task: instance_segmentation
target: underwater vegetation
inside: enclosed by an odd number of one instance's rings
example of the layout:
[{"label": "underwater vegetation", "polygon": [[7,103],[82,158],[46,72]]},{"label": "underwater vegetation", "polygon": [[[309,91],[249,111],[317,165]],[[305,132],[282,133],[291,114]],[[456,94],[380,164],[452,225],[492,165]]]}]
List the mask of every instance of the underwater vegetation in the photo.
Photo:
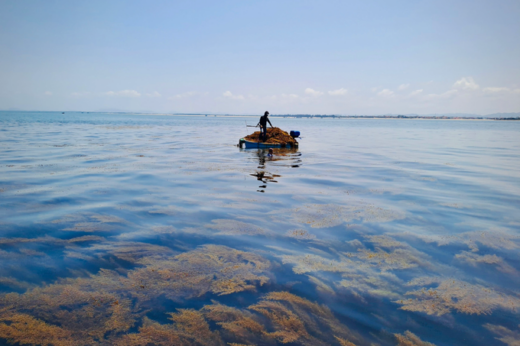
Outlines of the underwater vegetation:
[{"label": "underwater vegetation", "polygon": [[518,331],[513,331],[503,326],[488,324],[486,324],[483,326],[498,336],[495,338],[499,340],[509,346],[520,346],[520,325],[518,325]]},{"label": "underwater vegetation", "polygon": [[[271,262],[256,254],[216,245],[208,245],[176,255],[168,248],[150,244],[130,242],[108,243],[91,245],[92,251],[109,250],[112,255],[136,265],[134,269],[107,270],[103,268],[96,274],[81,277],[61,279],[52,284],[41,286],[26,285],[26,293],[8,293],[0,295],[0,338],[16,343],[31,345],[90,345],[95,344],[138,345],[264,345],[290,344],[295,345],[368,345],[369,341],[339,321],[328,307],[286,291],[274,291],[261,296],[256,303],[243,308],[226,305],[215,300],[199,309],[182,308],[166,313],[171,323],[155,321],[146,315],[162,297],[177,302],[210,294],[216,297],[247,291],[252,291],[272,281]],[[403,335],[396,334],[396,344],[401,345],[425,345],[413,334],[408,332]],[[308,277],[325,294],[334,295],[334,290],[317,277]],[[5,279],[6,283],[17,284],[15,280]]]},{"label": "underwater vegetation", "polygon": [[395,334],[395,336],[398,342],[397,345],[400,346],[435,346],[434,344],[427,342],[423,341],[417,336],[409,331],[407,331],[403,334]]},{"label": "underwater vegetation", "polygon": [[[349,340],[360,341],[359,336],[352,332],[338,321],[327,307],[312,302],[287,292],[271,292],[265,296],[256,304],[250,306],[246,309],[239,309],[214,302],[198,311],[191,309],[181,309],[178,313],[170,313],[172,323],[164,325],[147,319],[139,329],[139,333],[133,333],[123,336],[117,344],[126,345],[227,345],[273,345],[290,343],[296,345],[357,345]],[[208,321],[215,322],[218,328],[215,332],[211,330]]]},{"label": "underwater vegetation", "polygon": [[286,129],[296,125],[306,135],[297,151],[276,150],[270,159],[263,150],[246,151],[233,146],[238,138],[235,123],[243,129],[243,119],[231,117],[197,117],[109,114],[83,116],[72,113],[54,118],[50,113],[30,115],[1,115],[0,159],[0,345],[218,345],[227,346],[324,345],[345,346],[520,345],[520,296],[519,173],[518,130],[492,122],[395,121],[275,119]]},{"label": "underwater vegetation", "polygon": [[[489,314],[496,309],[503,309],[515,312],[520,308],[520,297],[516,297],[511,295],[505,295],[490,288],[475,284],[471,284],[463,281],[452,279],[433,278],[432,277],[415,279],[408,283],[407,286],[424,286],[422,289],[405,293],[406,296],[410,296],[415,298],[398,301],[403,305],[401,309],[412,311],[424,312],[431,315],[442,315],[448,313],[452,310],[462,313],[469,314]],[[431,286],[427,290],[426,286]]]},{"label": "underwater vegetation", "polygon": [[361,201],[352,201],[345,205],[327,204],[307,204],[289,211],[282,211],[288,213],[295,222],[309,225],[313,228],[325,228],[332,227],[348,222],[356,220],[361,220],[364,222],[388,222],[405,218],[404,212],[394,209],[386,209]]},{"label": "underwater vegetation", "polygon": [[269,232],[259,227],[252,224],[230,219],[215,219],[217,220],[212,220],[212,224],[205,225],[206,228],[217,230],[219,235],[261,235]]},{"label": "underwater vegetation", "polygon": [[[270,262],[257,255],[221,246],[208,245],[201,248],[172,257],[163,254],[156,256],[123,256],[127,260],[133,260],[142,266],[122,274],[115,271],[103,269],[97,274],[73,279],[64,279],[46,286],[33,288],[22,294],[14,293],[0,295],[0,308],[1,332],[0,337],[18,342],[38,345],[44,340],[49,340],[46,344],[89,344],[110,339],[134,326],[138,320],[144,317],[147,304],[160,297],[165,297],[174,301],[196,297],[209,293],[224,295],[249,290],[253,290],[269,281]],[[132,253],[128,245],[123,253]],[[24,339],[29,335],[33,335],[32,341]],[[179,320],[186,314],[181,312]],[[141,250],[136,245],[133,250]]]}]

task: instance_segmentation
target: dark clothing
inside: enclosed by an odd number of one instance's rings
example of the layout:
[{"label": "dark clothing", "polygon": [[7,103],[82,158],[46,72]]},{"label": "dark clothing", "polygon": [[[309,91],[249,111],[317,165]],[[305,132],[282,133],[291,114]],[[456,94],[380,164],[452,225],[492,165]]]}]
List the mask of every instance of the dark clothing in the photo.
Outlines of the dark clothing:
[{"label": "dark clothing", "polygon": [[260,136],[263,142],[264,140],[264,143],[267,138],[267,122],[269,122],[270,126],[273,127],[269,119],[268,120],[268,115],[265,115],[260,117],[260,120],[257,126],[260,125],[261,129],[261,136]]},{"label": "dark clothing", "polygon": [[263,115],[265,116],[261,116],[259,123],[260,126],[264,128],[266,128],[267,123],[268,121],[270,125],[272,128],[272,125],[267,115]]}]

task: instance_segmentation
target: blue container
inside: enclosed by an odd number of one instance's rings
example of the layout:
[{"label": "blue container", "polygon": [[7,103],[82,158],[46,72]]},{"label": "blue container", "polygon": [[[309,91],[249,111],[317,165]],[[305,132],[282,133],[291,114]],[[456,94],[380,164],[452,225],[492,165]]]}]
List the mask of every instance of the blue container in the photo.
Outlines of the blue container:
[{"label": "blue container", "polygon": [[290,131],[290,135],[294,138],[296,138],[300,136],[300,131]]}]

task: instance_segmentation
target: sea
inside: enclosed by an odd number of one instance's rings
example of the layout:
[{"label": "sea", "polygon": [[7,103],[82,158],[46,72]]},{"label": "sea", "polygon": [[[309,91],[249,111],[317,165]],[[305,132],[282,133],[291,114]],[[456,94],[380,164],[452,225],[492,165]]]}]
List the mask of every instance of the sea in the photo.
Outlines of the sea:
[{"label": "sea", "polygon": [[253,132],[259,117],[233,116],[188,116],[71,112],[4,112],[0,112],[0,345],[370,345],[517,345],[520,338],[520,121],[454,120],[271,118],[273,125],[287,131],[301,131],[298,149],[276,149],[272,157],[264,150],[238,148],[239,139]]}]

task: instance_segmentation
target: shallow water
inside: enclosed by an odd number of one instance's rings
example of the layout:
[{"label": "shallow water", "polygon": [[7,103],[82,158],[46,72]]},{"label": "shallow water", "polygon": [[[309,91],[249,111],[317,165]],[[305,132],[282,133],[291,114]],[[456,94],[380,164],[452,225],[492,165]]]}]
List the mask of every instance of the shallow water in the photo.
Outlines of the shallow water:
[{"label": "shallow water", "polygon": [[255,123],[257,119],[236,117],[197,117],[31,112],[0,112],[0,345],[11,341],[28,344],[219,345],[230,343],[253,345],[423,345],[420,340],[438,345],[466,345],[513,344],[520,336],[520,211],[520,122],[416,120],[368,120],[271,119],[275,126],[302,132],[299,151],[279,150],[269,159],[263,151],[237,149],[238,138],[249,133],[244,122]]}]

